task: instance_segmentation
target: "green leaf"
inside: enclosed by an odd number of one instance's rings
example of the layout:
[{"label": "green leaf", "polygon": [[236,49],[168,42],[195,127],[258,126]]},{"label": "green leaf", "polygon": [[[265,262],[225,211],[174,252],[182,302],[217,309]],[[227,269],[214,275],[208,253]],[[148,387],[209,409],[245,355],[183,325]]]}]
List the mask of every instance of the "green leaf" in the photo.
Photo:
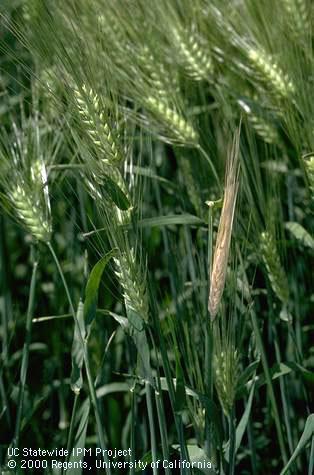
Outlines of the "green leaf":
[{"label": "green leaf", "polygon": [[121,189],[108,175],[104,175],[103,177],[102,175],[102,181],[104,185],[105,189],[106,192],[114,203],[119,209],[123,211],[127,211],[131,206],[130,202],[125,194]]},{"label": "green leaf", "polygon": [[145,331],[141,331],[133,330],[132,333],[132,337],[138,353],[138,374],[142,377],[147,381],[149,381],[152,386],[153,384],[152,373],[150,363],[150,353],[149,346]]},{"label": "green leaf", "polygon": [[137,364],[137,370],[139,375],[144,379],[148,381],[153,385],[152,373],[150,363],[150,351],[148,342],[144,328],[144,322],[142,318],[132,309],[130,307],[126,307],[127,319],[116,314],[112,312],[108,313],[120,324],[124,331],[128,333],[131,337],[134,343],[137,350],[137,355],[138,359]]},{"label": "green leaf", "polygon": [[144,327],[144,320],[133,309],[126,305],[127,316],[130,327],[130,334],[136,347],[138,355],[138,374],[153,385],[152,375],[150,363],[150,351],[149,346]]},{"label": "green leaf", "polygon": [[[284,362],[286,363],[280,362],[282,363],[276,364],[270,369],[272,380],[273,380],[286,375],[292,372],[292,371],[299,372],[306,381],[312,384],[314,383],[314,373],[308,370],[299,364],[292,362]],[[258,388],[266,383],[264,375],[260,375],[258,378],[257,383]]]},{"label": "green leaf", "polygon": [[159,175],[155,174],[153,169],[146,167],[137,166],[131,165],[133,166],[127,166],[127,171],[136,175],[143,176],[159,181],[165,184],[169,187],[173,189],[175,189],[177,185],[173,182]]},{"label": "green leaf", "polygon": [[314,435],[314,414],[310,414],[307,419],[305,425],[304,430],[299,441],[295,450],[290,459],[284,468],[279,475],[283,475],[287,472],[291,465],[297,457]]},{"label": "green leaf", "polygon": [[98,292],[101,279],[103,272],[109,261],[115,254],[117,250],[112,250],[96,263],[91,272],[85,290],[85,298],[84,305],[81,300],[78,305],[77,318],[75,324],[73,341],[71,354],[72,358],[71,387],[75,393],[80,392],[83,384],[82,373],[82,369],[84,358],[85,342],[89,335],[91,325],[96,315],[97,302],[98,298]]},{"label": "green leaf", "polygon": [[243,396],[243,392],[245,391],[245,394],[247,390],[247,386],[246,386],[253,374],[255,375],[257,369],[261,361],[257,360],[253,362],[241,373],[238,382],[237,394],[236,395],[237,399]]},{"label": "green leaf", "polygon": [[100,259],[93,268],[90,274],[86,287],[85,291],[84,312],[84,317],[86,324],[87,336],[89,335],[90,327],[96,315],[96,311],[98,298],[98,292],[101,279],[103,272],[111,258],[115,255],[117,251],[113,249]]},{"label": "green leaf", "polygon": [[97,397],[98,399],[102,397],[106,396],[109,394],[120,392],[129,392],[130,390],[130,386],[128,383],[124,382],[115,382],[113,383],[109,383],[99,387],[96,391]]},{"label": "green leaf", "polygon": [[[206,226],[207,224],[205,221],[196,216],[189,214],[170,214],[163,216],[158,216],[151,218],[146,218],[138,221],[136,226],[143,228],[162,227],[166,226],[179,225]],[[84,237],[89,237],[95,234],[106,231],[108,230],[109,226],[107,226],[93,230],[83,234]],[[130,224],[122,224],[121,226],[126,229],[132,228]]]},{"label": "green leaf", "polygon": [[144,322],[143,320],[134,310],[127,306],[126,309],[128,320],[129,322],[136,331],[141,332],[144,328]]},{"label": "green leaf", "polygon": [[296,222],[286,222],[285,225],[286,229],[288,229],[294,237],[304,245],[312,249],[314,249],[314,240],[312,236],[307,232],[303,226]]},{"label": "green leaf", "polygon": [[195,216],[188,214],[175,214],[171,215],[161,216],[151,218],[147,218],[138,222],[139,227],[148,227],[174,225],[204,225],[205,223],[203,220]]},{"label": "green leaf", "polygon": [[113,312],[109,311],[106,313],[111,316],[121,326],[124,331],[128,330],[129,326],[130,326],[129,323],[128,319]]},{"label": "green leaf", "polygon": [[[245,407],[245,409],[240,421],[236,429],[235,453],[236,454],[240,446],[244,433],[246,429],[251,411],[254,393],[255,387],[255,382],[254,382],[251,388],[247,403]],[[230,441],[229,440],[226,447],[225,458],[228,463],[229,461],[229,457]]]}]

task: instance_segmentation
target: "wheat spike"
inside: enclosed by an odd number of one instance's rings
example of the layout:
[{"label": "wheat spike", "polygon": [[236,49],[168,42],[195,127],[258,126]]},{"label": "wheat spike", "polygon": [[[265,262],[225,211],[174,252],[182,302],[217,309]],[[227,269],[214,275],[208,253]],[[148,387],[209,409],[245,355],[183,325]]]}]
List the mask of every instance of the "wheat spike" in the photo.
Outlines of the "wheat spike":
[{"label": "wheat spike", "polygon": [[116,51],[120,54],[124,50],[125,46],[125,38],[122,31],[120,26],[116,18],[110,8],[106,9],[106,14],[100,14],[98,17],[98,22],[101,33],[105,35],[107,43],[109,39],[109,41],[114,47]]},{"label": "wheat spike", "polygon": [[230,414],[234,403],[237,385],[237,381],[239,374],[239,357],[237,349],[230,342],[226,341],[224,345],[218,345],[219,351],[216,350],[213,360],[214,373],[215,377],[215,385],[220,403],[227,418]]},{"label": "wheat spike", "polygon": [[225,284],[229,253],[232,231],[234,216],[236,202],[239,183],[239,163],[238,159],[239,147],[239,130],[235,135],[231,151],[228,158],[226,171],[224,196],[222,209],[219,224],[214,253],[212,270],[210,278],[210,286],[208,306],[208,310],[213,321],[218,312]]},{"label": "wheat spike", "polygon": [[165,123],[170,128],[172,133],[176,136],[177,140],[182,143],[196,144],[198,140],[198,135],[194,129],[176,110],[172,108],[166,103],[152,96],[148,96],[145,101],[149,109],[158,117],[160,121]]},{"label": "wheat spike", "polygon": [[58,85],[56,78],[58,77],[57,73],[54,67],[46,67],[41,69],[39,73],[38,84],[39,91],[45,105],[45,112],[49,118],[54,119],[58,116],[60,112],[61,106],[56,99],[60,91]]},{"label": "wheat spike", "polygon": [[148,46],[144,46],[141,50],[138,56],[138,60],[145,71],[149,79],[151,90],[163,101],[167,102],[170,96],[179,91],[178,78],[176,74],[169,74],[165,67],[154,55],[150,50]]},{"label": "wheat spike", "polygon": [[254,129],[257,133],[266,143],[273,144],[278,144],[279,140],[279,136],[277,131],[275,127],[274,127],[268,122],[263,118],[258,116],[254,114],[250,114],[248,117],[249,121]]},{"label": "wheat spike", "polygon": [[293,25],[298,34],[301,35],[309,28],[309,14],[306,2],[305,0],[283,0],[282,2],[283,6],[287,13],[293,21]]},{"label": "wheat spike", "polygon": [[84,84],[82,88],[84,95],[84,97],[79,89],[74,89],[74,94],[75,96],[79,114],[93,143],[100,151],[104,156],[104,160],[108,161],[108,163],[116,163],[121,160],[121,156],[113,135],[111,128],[106,120],[106,115],[104,110],[102,110],[99,97],[92,89],[88,89]]},{"label": "wheat spike", "polygon": [[[88,133],[94,144],[104,155],[99,162],[95,163],[95,172],[90,170],[90,177],[84,174],[83,178],[90,194],[93,198],[102,202],[103,196],[97,185],[104,185],[104,176],[108,176],[121,190],[130,201],[128,191],[122,175],[118,167],[121,159],[121,154],[108,124],[105,120],[105,112],[101,109],[98,95],[83,85],[82,90],[87,96],[87,102],[78,89],[74,90],[80,116],[86,127]],[[117,208],[116,213],[120,223],[126,223],[130,217],[129,211],[121,211]],[[98,127],[100,122],[101,128]]]},{"label": "wheat spike", "polygon": [[[37,118],[29,118],[27,122],[23,121],[22,128],[18,128],[15,122],[12,122],[12,135],[6,135],[3,131],[3,141],[0,145],[0,159],[1,171],[0,180],[3,191],[0,196],[9,212],[16,217],[22,226],[38,241],[48,242],[51,234],[51,223],[50,202],[48,190],[48,180],[45,163],[42,158],[42,145],[40,142],[40,127]],[[46,144],[45,152],[48,161],[52,152]]]},{"label": "wheat spike", "polygon": [[262,256],[267,272],[268,277],[270,281],[272,289],[276,295],[283,304],[287,304],[289,297],[289,290],[287,278],[283,268],[282,268],[279,256],[277,249],[275,240],[269,232],[265,231],[261,233],[261,248]]},{"label": "wheat spike", "polygon": [[129,253],[121,253],[119,257],[115,258],[116,270],[115,272],[123,289],[123,294],[126,310],[130,309],[133,311],[144,320],[148,321],[148,303],[145,280],[142,275],[136,262],[134,250],[130,249]]},{"label": "wheat spike", "polygon": [[262,77],[265,82],[272,86],[274,93],[279,97],[287,98],[293,94],[295,90],[295,88],[292,82],[288,77],[279,67],[270,55],[269,55],[263,51],[256,48],[249,48],[247,53],[252,65],[259,73]]},{"label": "wheat spike", "polygon": [[173,28],[173,35],[179,51],[184,66],[188,75],[196,81],[207,80],[213,75],[213,64],[211,59],[204,49],[204,48],[199,39],[193,31],[189,32],[183,29],[177,28]]},{"label": "wheat spike", "polygon": [[42,208],[41,203],[34,199],[34,195],[32,190],[26,191],[23,186],[17,184],[8,194],[16,215],[21,222],[34,237],[36,239],[43,242],[48,242],[50,238],[51,228],[49,221],[45,217]]},{"label": "wheat spike", "polygon": [[174,135],[177,140],[182,143],[195,144],[198,140],[198,136],[196,132],[193,128],[179,112],[171,104],[171,100],[179,91],[177,76],[169,73],[165,67],[154,55],[147,46],[144,46],[138,56],[138,59],[146,74],[149,80],[149,84],[152,94],[144,98],[144,102],[147,109],[151,111],[161,123],[165,124],[171,131],[171,135]]},{"label": "wheat spike", "polygon": [[248,104],[243,100],[239,98],[238,103],[243,111],[245,112],[249,122],[252,126],[256,132],[266,143],[273,144],[277,144],[279,141],[279,135],[276,128],[269,122],[262,117],[256,115],[252,111]]}]

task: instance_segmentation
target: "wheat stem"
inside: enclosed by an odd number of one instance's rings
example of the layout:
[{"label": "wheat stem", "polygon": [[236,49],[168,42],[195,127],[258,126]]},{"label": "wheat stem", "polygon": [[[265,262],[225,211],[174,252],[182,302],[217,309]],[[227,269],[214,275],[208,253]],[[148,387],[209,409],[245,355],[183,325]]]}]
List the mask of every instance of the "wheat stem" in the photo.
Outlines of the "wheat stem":
[{"label": "wheat stem", "polygon": [[75,418],[77,410],[79,399],[79,392],[76,392],[74,396],[74,400],[72,410],[70,425],[67,440],[67,450],[68,456],[67,454],[66,461],[68,462],[70,458],[71,451],[74,434],[75,422]]},{"label": "wheat stem", "polygon": [[234,408],[232,408],[229,415],[228,419],[229,427],[229,439],[230,443],[229,450],[229,475],[234,475],[235,469],[235,450],[236,436],[235,417],[235,413]]},{"label": "wheat stem", "polygon": [[157,448],[155,429],[154,415],[153,411],[152,396],[151,386],[149,381],[145,381],[145,391],[147,408],[148,412],[148,416],[150,432],[151,449],[152,453],[152,459],[154,463],[153,473],[154,475],[158,475],[158,469],[156,463],[158,459]]},{"label": "wheat stem", "polygon": [[32,248],[31,253],[32,254],[33,266],[30,287],[28,306],[26,320],[26,333],[22,356],[22,359],[20,373],[20,383],[18,403],[14,436],[14,447],[18,447],[19,443],[19,438],[21,430],[21,426],[23,410],[25,387],[28,370],[29,354],[29,350],[31,341],[32,329],[32,322],[34,310],[35,302],[35,294],[36,284],[38,265],[38,261],[36,255],[36,250]]}]

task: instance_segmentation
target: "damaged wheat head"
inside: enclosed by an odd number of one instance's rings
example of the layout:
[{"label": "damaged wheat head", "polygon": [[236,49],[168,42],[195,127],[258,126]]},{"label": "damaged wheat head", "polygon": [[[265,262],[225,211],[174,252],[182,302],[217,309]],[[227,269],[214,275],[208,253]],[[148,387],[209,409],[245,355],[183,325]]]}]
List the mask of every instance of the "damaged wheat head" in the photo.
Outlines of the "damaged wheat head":
[{"label": "damaged wheat head", "polygon": [[225,284],[229,253],[232,231],[234,216],[236,202],[239,184],[239,148],[240,128],[234,136],[232,147],[227,160],[225,179],[225,187],[223,204],[218,229],[213,259],[212,271],[210,277],[210,287],[208,305],[208,309],[211,319],[214,320],[218,312]]}]

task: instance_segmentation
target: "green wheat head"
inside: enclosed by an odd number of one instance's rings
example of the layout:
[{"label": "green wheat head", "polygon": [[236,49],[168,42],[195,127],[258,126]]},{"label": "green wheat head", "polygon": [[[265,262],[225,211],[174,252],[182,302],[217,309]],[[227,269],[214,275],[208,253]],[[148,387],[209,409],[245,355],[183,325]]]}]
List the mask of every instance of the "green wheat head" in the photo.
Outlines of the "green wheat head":
[{"label": "green wheat head", "polygon": [[145,276],[143,276],[136,260],[134,251],[131,247],[128,252],[122,252],[115,260],[116,270],[115,272],[119,282],[122,287],[126,311],[131,310],[133,311],[144,320],[147,321],[149,316],[148,302]]},{"label": "green wheat head", "polygon": [[239,374],[239,356],[238,351],[229,341],[226,345],[222,340],[217,346],[220,350],[216,349],[214,356],[213,362],[215,378],[215,385],[221,405],[226,416],[229,416],[234,404]]},{"label": "green wheat head", "polygon": [[78,112],[82,122],[93,144],[99,151],[103,160],[111,164],[116,163],[121,161],[121,155],[112,132],[111,128],[106,119],[106,113],[101,105],[99,96],[90,88],[83,84],[82,90],[76,89],[74,91]]},{"label": "green wheat head", "polygon": [[272,288],[275,294],[283,304],[287,304],[289,299],[289,288],[287,279],[286,274],[281,264],[279,254],[278,254],[276,242],[272,236],[267,230],[261,233],[260,241],[261,239],[261,250],[262,256],[269,280]]},{"label": "green wheat head", "polygon": [[212,78],[214,70],[213,65],[213,61],[195,32],[194,33],[195,27],[189,30],[179,27],[174,27],[172,32],[181,60],[181,62],[188,76],[197,81],[205,80],[209,80]]},{"label": "green wheat head", "polygon": [[248,48],[247,55],[252,67],[256,70],[267,87],[267,88],[280,98],[287,98],[293,96],[295,91],[295,87],[292,81],[288,76],[288,74],[284,73],[277,63],[271,56],[261,49],[252,47],[254,48]]}]

